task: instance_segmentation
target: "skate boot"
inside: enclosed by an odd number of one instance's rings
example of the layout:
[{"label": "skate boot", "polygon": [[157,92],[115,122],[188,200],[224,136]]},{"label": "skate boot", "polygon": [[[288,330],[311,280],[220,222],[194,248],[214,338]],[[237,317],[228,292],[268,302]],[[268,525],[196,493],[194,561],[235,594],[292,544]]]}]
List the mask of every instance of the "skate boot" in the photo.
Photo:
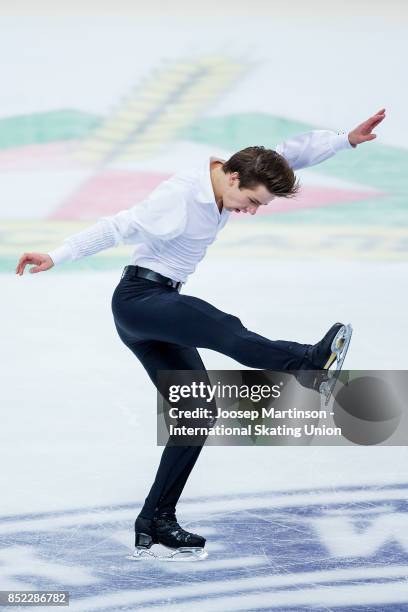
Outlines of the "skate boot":
[{"label": "skate boot", "polygon": [[[352,334],[352,327],[339,322],[334,324],[320,341],[316,344],[309,347],[299,373],[298,380],[302,385],[319,391],[325,399],[325,405],[329,404],[328,403],[338,378],[349,346]],[[334,369],[330,370],[332,365],[335,365]]]},{"label": "skate boot", "polygon": [[156,537],[154,521],[140,516],[135,520],[135,551],[132,558],[137,559],[152,559],[156,558],[153,552],[149,550],[153,544],[157,543],[158,541]]},{"label": "skate boot", "polygon": [[168,548],[174,550],[171,554],[162,558],[162,560],[175,561],[195,561],[204,559],[209,555],[204,550],[206,539],[196,534],[188,532],[181,528],[177,520],[175,513],[164,513],[154,518],[155,531],[155,535],[157,542]]}]

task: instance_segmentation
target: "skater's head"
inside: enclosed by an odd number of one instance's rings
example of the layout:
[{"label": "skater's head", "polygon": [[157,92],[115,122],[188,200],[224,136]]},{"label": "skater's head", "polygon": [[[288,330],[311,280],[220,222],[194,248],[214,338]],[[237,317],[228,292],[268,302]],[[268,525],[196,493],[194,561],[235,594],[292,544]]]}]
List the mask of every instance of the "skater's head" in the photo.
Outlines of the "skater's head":
[{"label": "skater's head", "polygon": [[272,149],[266,149],[262,146],[252,146],[235,153],[222,167],[225,177],[222,199],[223,207],[229,210],[255,214],[260,206],[269,204],[275,197],[293,197],[299,191],[299,185],[295,175],[285,158]]}]

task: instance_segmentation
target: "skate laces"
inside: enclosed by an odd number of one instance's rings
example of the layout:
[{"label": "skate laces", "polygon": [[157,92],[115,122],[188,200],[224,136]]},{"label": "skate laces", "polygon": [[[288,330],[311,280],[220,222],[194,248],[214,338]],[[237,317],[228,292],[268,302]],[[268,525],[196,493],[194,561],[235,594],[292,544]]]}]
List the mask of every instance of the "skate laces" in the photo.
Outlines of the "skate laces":
[{"label": "skate laces", "polygon": [[157,517],[156,521],[156,525],[158,528],[163,527],[170,529],[180,530],[183,531],[182,527],[179,524],[176,518]]},{"label": "skate laces", "polygon": [[173,522],[170,528],[172,529],[171,533],[178,541],[182,541],[186,543],[194,536],[190,533],[184,530],[177,522]]},{"label": "skate laces", "polygon": [[175,517],[168,518],[164,516],[163,517],[159,517],[155,520],[156,526],[157,531],[166,530],[167,533],[169,530],[176,539],[185,539],[187,540],[191,538],[192,534],[182,528]]}]

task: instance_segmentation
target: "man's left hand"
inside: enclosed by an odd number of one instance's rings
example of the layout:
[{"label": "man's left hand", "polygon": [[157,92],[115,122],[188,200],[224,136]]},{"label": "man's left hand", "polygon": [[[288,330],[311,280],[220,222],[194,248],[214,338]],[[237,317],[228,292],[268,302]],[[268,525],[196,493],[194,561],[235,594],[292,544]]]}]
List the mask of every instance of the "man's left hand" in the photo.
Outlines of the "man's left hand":
[{"label": "man's left hand", "polygon": [[370,141],[376,138],[376,134],[372,133],[373,129],[382,122],[385,117],[385,109],[381,109],[374,115],[359,125],[353,130],[348,134],[348,138],[351,145],[354,147],[364,142]]}]

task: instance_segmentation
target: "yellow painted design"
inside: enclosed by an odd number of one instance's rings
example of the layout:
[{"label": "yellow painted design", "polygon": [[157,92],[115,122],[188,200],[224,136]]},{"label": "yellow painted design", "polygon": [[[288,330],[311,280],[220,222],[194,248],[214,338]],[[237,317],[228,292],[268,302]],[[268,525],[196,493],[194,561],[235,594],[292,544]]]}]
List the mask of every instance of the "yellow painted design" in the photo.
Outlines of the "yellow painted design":
[{"label": "yellow painted design", "polygon": [[208,108],[215,98],[231,86],[234,81],[240,76],[245,68],[244,63],[218,56],[210,56],[188,61],[183,61],[164,65],[136,87],[98,128],[93,131],[82,143],[75,155],[79,160],[89,163],[104,164],[119,160],[136,161],[153,155],[170,141],[176,138],[180,131],[193,122],[201,112]]},{"label": "yellow painted design", "polygon": [[[342,259],[388,260],[408,261],[408,233],[406,229],[376,226],[337,226],[333,228],[326,226],[283,225],[270,223],[254,223],[237,220],[229,223],[209,250],[209,256],[216,254],[247,255],[263,257],[300,258],[328,257]],[[89,226],[91,222],[67,221],[8,221],[2,221],[0,236],[0,257],[19,257],[23,251],[31,251],[46,252],[60,245],[64,238]],[[101,252],[92,257],[129,257],[132,251],[132,246],[121,246]]]},{"label": "yellow painted design", "polygon": [[326,225],[274,224],[255,223],[247,228],[241,220],[235,223],[230,223],[223,237],[217,243],[219,250],[228,250],[235,254],[244,253],[254,256],[273,256],[293,258],[318,257],[329,257],[341,259],[394,260],[408,260],[408,230],[393,227],[371,226],[351,226],[347,225],[332,227]]}]

